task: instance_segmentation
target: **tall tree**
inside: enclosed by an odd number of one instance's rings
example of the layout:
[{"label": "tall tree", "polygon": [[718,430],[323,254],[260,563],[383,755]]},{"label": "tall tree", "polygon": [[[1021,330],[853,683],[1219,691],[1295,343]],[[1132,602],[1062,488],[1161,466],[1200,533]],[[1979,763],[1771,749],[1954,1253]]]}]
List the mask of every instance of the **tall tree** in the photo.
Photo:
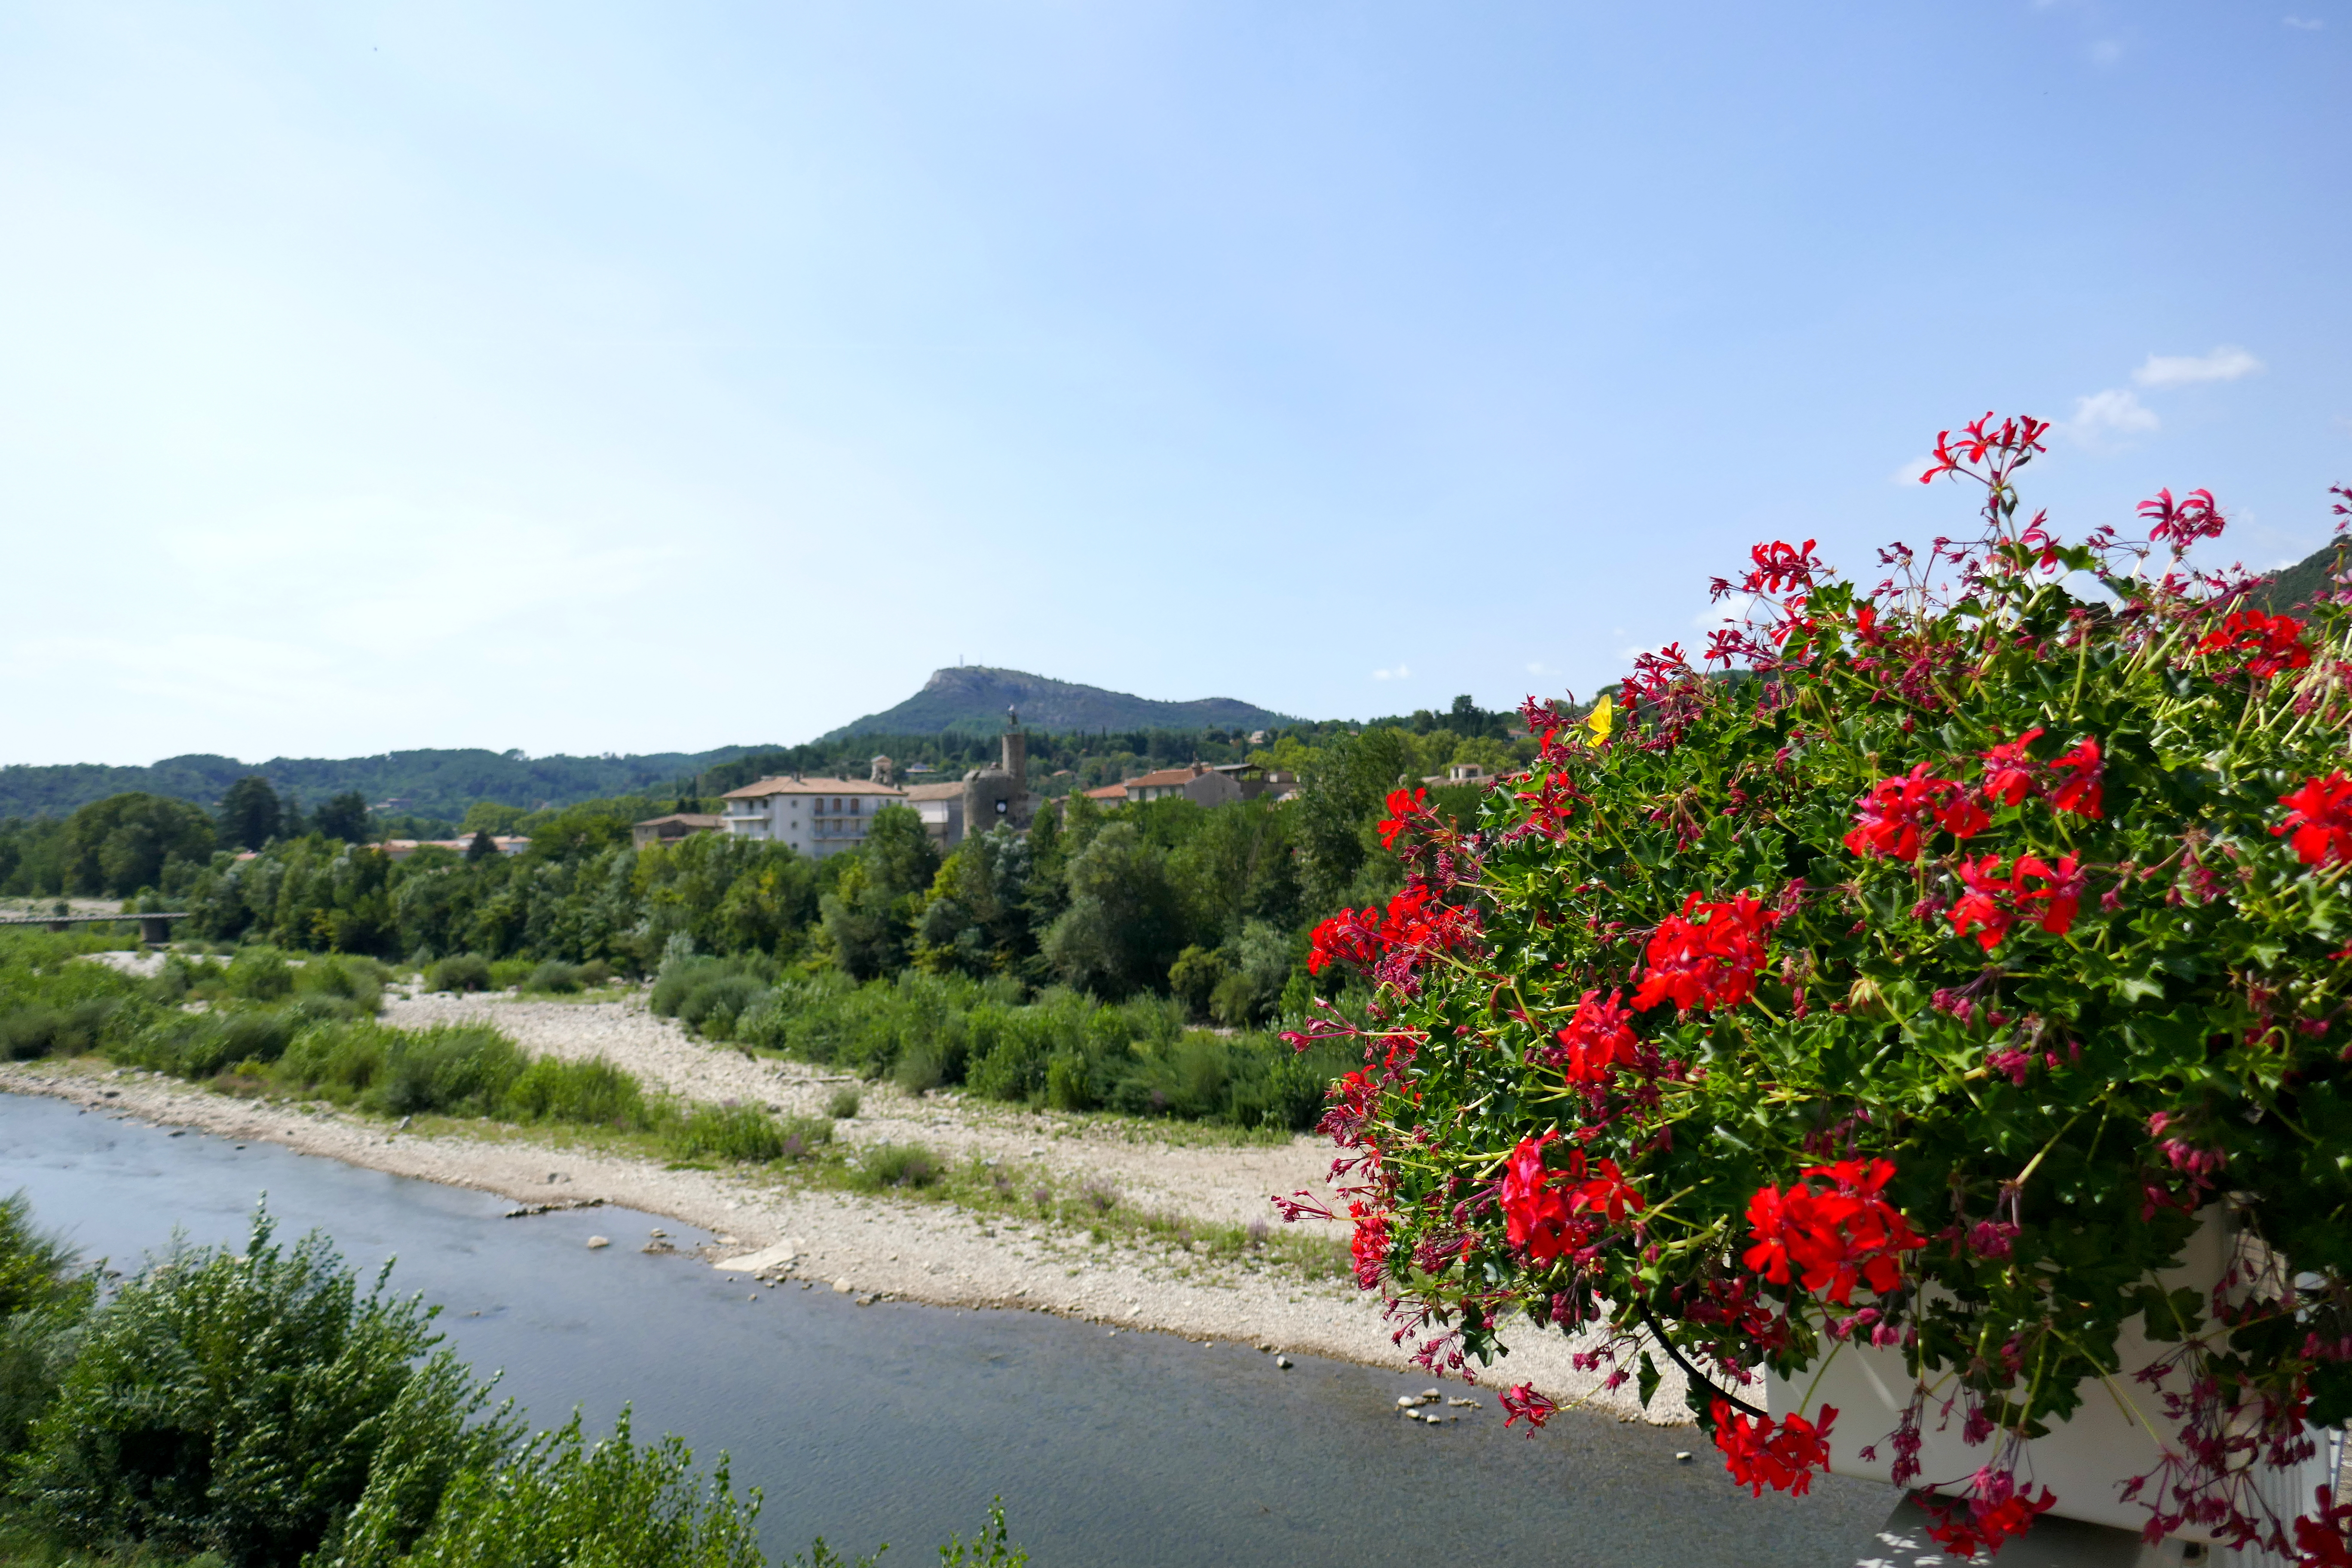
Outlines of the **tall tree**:
[{"label": "tall tree", "polygon": [[182,865],[193,868],[208,857],[215,844],[211,816],[194,804],[131,791],[80,806],[68,821],[64,858],[69,891],[121,897],[164,882],[167,868]]},{"label": "tall tree", "polygon": [[236,780],[225,793],[219,804],[216,832],[219,844],[228,848],[257,849],[281,834],[282,812],[278,795],[267,778],[258,773]]},{"label": "tall tree", "polygon": [[353,789],[332,796],[314,816],[312,825],[314,832],[351,843],[365,843],[369,838],[368,808],[364,795]]}]

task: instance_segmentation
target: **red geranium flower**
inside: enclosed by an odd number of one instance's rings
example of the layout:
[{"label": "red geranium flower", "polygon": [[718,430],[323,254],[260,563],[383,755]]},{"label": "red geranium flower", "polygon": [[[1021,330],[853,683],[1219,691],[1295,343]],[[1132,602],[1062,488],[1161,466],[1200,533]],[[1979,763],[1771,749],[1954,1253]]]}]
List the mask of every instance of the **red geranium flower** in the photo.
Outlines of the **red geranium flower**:
[{"label": "red geranium flower", "polygon": [[1556,1403],[1524,1383],[1507,1389],[1500,1396],[1499,1403],[1507,1413],[1505,1424],[1507,1428],[1524,1417],[1529,1424],[1528,1436],[1532,1436],[1535,1430],[1541,1427],[1559,1408]]},{"label": "red geranium flower", "polygon": [[2037,725],[2012,741],[1998,744],[1982,753],[1988,795],[2002,805],[2016,806],[2034,791],[2033,763],[2029,752],[2030,744],[2045,731]]},{"label": "red geranium flower", "polygon": [[2001,877],[1999,855],[1959,860],[1955,867],[1966,890],[1947,913],[1957,935],[1976,934],[1981,947],[1990,953],[2020,919],[2032,919],[2044,931],[2055,935],[2066,935],[2078,914],[2084,879],[2076,856],[2067,853],[2053,866],[2033,855],[2018,856],[2011,876]]},{"label": "red geranium flower", "polygon": [[2305,668],[2313,662],[2310,651],[2302,641],[2302,624],[2290,616],[2247,608],[2228,615],[2221,627],[2201,638],[2193,650],[2199,654],[2245,653],[2244,673],[2256,679],[2267,679],[2285,670]]},{"label": "red geranium flower", "polygon": [[1958,782],[1929,776],[1929,763],[1920,763],[1906,775],[1877,781],[1864,795],[1857,808],[1856,826],[1843,837],[1847,848],[1859,856],[1879,855],[1908,862],[1916,862],[1920,849],[1923,818],[1929,817],[1963,842],[1990,826],[1990,816],[1969,798]]},{"label": "red geranium flower", "polygon": [[2084,737],[2076,746],[2053,762],[2053,769],[2069,771],[2074,775],[2059,783],[2051,795],[2053,810],[2076,813],[2096,819],[2102,816],[2102,789],[2104,763],[2099,744],[2095,737]]},{"label": "red geranium flower", "polygon": [[2021,1534],[2058,1500],[2045,1486],[2038,1500],[2015,1489],[2011,1473],[1985,1468],[1976,1473],[1968,1499],[1922,1499],[1935,1521],[1927,1531],[1951,1555],[1971,1560],[1979,1549],[1993,1556],[2008,1540]]},{"label": "red geranium flower", "polygon": [[2296,790],[2279,798],[2279,804],[2288,808],[2286,820],[2272,829],[2273,837],[2287,837],[2303,865],[2334,867],[2352,859],[2352,780],[2338,771],[2322,778],[2312,778]]},{"label": "red geranium flower", "polygon": [[1827,1468],[1830,1459],[1828,1438],[1838,1413],[1835,1406],[1822,1405],[1818,1425],[1794,1414],[1776,1423],[1772,1417],[1751,1417],[1736,1413],[1727,1402],[1717,1398],[1712,1405],[1716,1444],[1726,1456],[1727,1468],[1736,1483],[1748,1485],[1756,1497],[1767,1487],[1798,1495],[1808,1493],[1811,1471]]},{"label": "red geranium flower", "polygon": [[1583,1228],[1576,1224],[1567,1194],[1552,1184],[1552,1174],[1545,1165],[1543,1151],[1553,1136],[1548,1133],[1543,1140],[1522,1139],[1507,1161],[1499,1195],[1509,1244],[1524,1251],[1534,1264],[1549,1264],[1572,1245],[1581,1245]]},{"label": "red geranium flower", "polygon": [[1387,1215],[1375,1213],[1359,1201],[1349,1205],[1350,1215],[1356,1223],[1349,1243],[1355,1274],[1360,1289],[1370,1290],[1378,1287],[1390,1245],[1390,1221]]},{"label": "red geranium flower", "polygon": [[1880,1194],[1896,1170],[1891,1161],[1845,1161],[1806,1170],[1805,1177],[1828,1177],[1832,1185],[1818,1190],[1801,1179],[1784,1191],[1772,1185],[1762,1188],[1751,1198],[1748,1212],[1755,1244],[1743,1254],[1745,1266],[1779,1286],[1795,1282],[1808,1291],[1823,1292],[1838,1305],[1850,1305],[1852,1290],[1860,1283],[1883,1296],[1901,1283],[1901,1254],[1925,1246],[1903,1215]]},{"label": "red geranium flower", "polygon": [[1620,1003],[1620,993],[1613,990],[1604,1001],[1596,988],[1583,994],[1572,1020],[1556,1036],[1565,1049],[1563,1074],[1569,1083],[1590,1087],[1604,1087],[1612,1080],[1617,1068],[1636,1065],[1638,1040],[1631,1027],[1631,1014]]},{"label": "red geranium flower", "polygon": [[1669,999],[1685,1012],[1737,1005],[1752,994],[1755,975],[1766,961],[1769,934],[1780,916],[1743,891],[1730,900],[1702,903],[1698,891],[1689,893],[1681,914],[1664,919],[1652,937],[1645,952],[1647,967],[1632,1005],[1635,1011],[1645,1011]]},{"label": "red geranium flower", "polygon": [[2316,1489],[2317,1514],[2301,1517],[2294,1521],[2295,1548],[2300,1557],[2300,1568],[2352,1568],[2352,1502],[2336,1505],[2331,1487],[2322,1486]]},{"label": "red geranium flower", "polygon": [[1605,1215],[1611,1224],[1622,1225],[1627,1212],[1640,1213],[1646,1205],[1643,1197],[1625,1181],[1615,1161],[1603,1157],[1592,1163],[1596,1173],[1588,1175],[1586,1152],[1579,1148],[1571,1152],[1569,1173],[1572,1211]]},{"label": "red geranium flower", "polygon": [[1386,797],[1387,816],[1379,826],[1379,834],[1383,849],[1391,849],[1396,839],[1407,827],[1410,818],[1425,807],[1427,789],[1406,790],[1400,787]]}]

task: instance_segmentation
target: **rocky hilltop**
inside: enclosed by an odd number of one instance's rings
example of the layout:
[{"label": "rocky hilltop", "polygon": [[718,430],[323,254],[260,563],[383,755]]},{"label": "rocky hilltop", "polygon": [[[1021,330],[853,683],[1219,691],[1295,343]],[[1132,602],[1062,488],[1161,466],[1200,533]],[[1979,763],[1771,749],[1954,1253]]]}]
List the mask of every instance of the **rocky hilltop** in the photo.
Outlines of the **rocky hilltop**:
[{"label": "rocky hilltop", "polygon": [[1002,728],[1007,708],[1016,709],[1025,727],[1048,731],[1222,729],[1247,731],[1292,722],[1287,717],[1229,697],[1165,702],[1011,669],[968,666],[937,669],[916,695],[887,710],[860,718],[820,738],[827,741],[858,733],[922,734],[950,731],[977,731],[992,733]]}]

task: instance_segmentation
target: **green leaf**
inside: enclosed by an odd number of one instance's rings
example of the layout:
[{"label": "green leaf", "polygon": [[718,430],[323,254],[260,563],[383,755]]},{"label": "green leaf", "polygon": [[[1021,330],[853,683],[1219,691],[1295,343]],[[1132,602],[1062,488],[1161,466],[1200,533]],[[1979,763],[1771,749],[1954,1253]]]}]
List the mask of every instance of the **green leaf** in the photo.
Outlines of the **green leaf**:
[{"label": "green leaf", "polygon": [[1640,1404],[1645,1410],[1662,1380],[1649,1352],[1644,1349],[1640,1358],[1637,1378],[1637,1384]]}]

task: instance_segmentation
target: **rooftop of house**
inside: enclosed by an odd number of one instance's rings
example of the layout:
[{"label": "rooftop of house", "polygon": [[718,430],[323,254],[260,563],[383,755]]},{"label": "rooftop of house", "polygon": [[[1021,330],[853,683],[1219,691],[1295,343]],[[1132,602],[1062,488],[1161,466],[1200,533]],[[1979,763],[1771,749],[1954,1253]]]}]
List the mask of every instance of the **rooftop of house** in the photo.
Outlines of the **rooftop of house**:
[{"label": "rooftop of house", "polygon": [[944,782],[907,785],[901,793],[910,801],[955,799],[961,797],[963,792],[963,784],[960,782]]},{"label": "rooftop of house", "polygon": [[1107,801],[1124,801],[1126,797],[1126,784],[1114,784],[1081,792],[1090,798]]},{"label": "rooftop of house", "polygon": [[1196,763],[1186,766],[1157,770],[1126,781],[1121,789],[1139,787],[1181,787],[1212,770],[1204,765]]},{"label": "rooftop of house", "polygon": [[900,797],[906,793],[898,787],[876,783],[869,780],[815,777],[798,779],[786,776],[764,779],[728,793],[720,798],[730,800],[754,800],[790,795],[859,795]]},{"label": "rooftop of house", "polygon": [[716,815],[684,813],[676,813],[637,822],[635,826],[640,827],[652,827],[670,824],[676,824],[691,828],[717,828],[723,824],[723,817]]}]

